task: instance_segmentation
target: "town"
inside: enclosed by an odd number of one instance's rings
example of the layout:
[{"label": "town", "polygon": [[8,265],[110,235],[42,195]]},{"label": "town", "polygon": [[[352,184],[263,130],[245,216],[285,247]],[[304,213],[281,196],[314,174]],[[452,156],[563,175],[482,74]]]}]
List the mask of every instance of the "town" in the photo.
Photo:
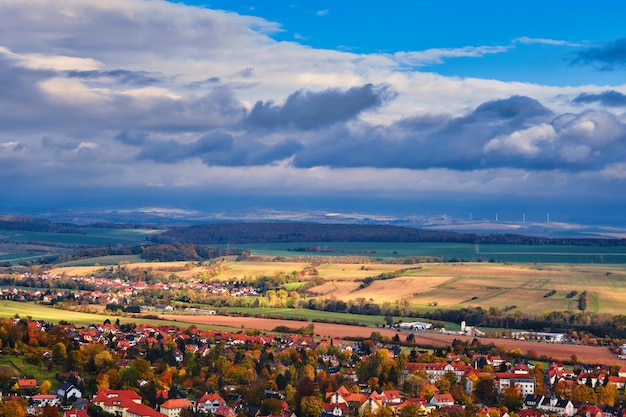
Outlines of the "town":
[{"label": "town", "polygon": [[[625,416],[621,400],[626,382],[626,368],[599,366],[591,367],[581,363],[545,363],[529,360],[517,349],[510,350],[481,344],[479,338],[467,343],[457,339],[449,346],[430,349],[379,337],[375,331],[370,338],[355,341],[321,338],[308,334],[266,333],[250,329],[229,331],[151,324],[121,324],[118,320],[78,327],[68,322],[53,324],[28,318],[14,317],[0,321],[2,416],[21,417],[27,415],[77,417],[138,417],[245,416],[322,417],[363,416],[392,417],[488,415],[493,416]],[[41,370],[39,378],[23,370],[28,364]]]}]

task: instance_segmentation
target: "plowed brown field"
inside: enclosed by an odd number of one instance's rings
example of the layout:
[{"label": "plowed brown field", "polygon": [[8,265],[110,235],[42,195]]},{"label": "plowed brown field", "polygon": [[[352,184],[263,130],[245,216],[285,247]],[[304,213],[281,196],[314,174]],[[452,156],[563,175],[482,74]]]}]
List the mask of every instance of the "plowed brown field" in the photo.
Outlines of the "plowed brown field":
[{"label": "plowed brown field", "polygon": [[[539,355],[545,355],[556,360],[569,360],[574,354],[581,363],[612,365],[624,365],[624,362],[620,360],[605,347],[544,343],[506,339],[480,338],[482,344],[493,344],[510,349],[518,348],[524,354],[531,350],[535,351]],[[309,324],[311,322],[242,317],[218,316],[196,316],[174,315],[161,315],[163,319],[187,323],[228,326],[271,331],[279,326],[285,326],[293,328],[300,328]],[[316,335],[323,337],[341,338],[358,337],[369,337],[374,330],[385,336],[392,337],[399,332],[394,330],[324,323],[314,323]],[[472,337],[449,334],[431,333],[415,333],[416,344],[433,345],[449,345],[455,338],[471,341]]]}]

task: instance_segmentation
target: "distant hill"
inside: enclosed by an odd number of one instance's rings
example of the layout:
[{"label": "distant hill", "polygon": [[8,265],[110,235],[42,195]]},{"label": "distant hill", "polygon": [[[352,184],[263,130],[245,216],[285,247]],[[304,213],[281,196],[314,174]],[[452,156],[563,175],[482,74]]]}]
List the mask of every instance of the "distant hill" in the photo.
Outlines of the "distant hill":
[{"label": "distant hill", "polygon": [[52,222],[48,220],[22,216],[6,215],[0,215],[0,229],[22,231],[56,233],[64,233],[81,234],[81,232],[76,225],[69,223]]},{"label": "distant hill", "polygon": [[165,232],[151,238],[154,243],[231,244],[317,242],[440,242],[480,244],[492,243],[497,244],[517,244],[540,245],[545,244],[594,246],[626,246],[626,239],[572,238],[551,238],[504,234],[480,235],[441,231],[422,230],[408,227],[387,225],[331,224],[286,222],[260,222],[256,223],[226,223],[171,227]]}]

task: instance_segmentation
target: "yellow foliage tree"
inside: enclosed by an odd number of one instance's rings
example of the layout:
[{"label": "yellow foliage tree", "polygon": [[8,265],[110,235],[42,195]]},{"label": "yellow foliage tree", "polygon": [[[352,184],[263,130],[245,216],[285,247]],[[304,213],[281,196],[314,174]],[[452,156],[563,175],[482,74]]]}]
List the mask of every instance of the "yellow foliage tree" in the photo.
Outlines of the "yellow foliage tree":
[{"label": "yellow foliage tree", "polygon": [[49,391],[51,387],[51,385],[50,381],[46,380],[40,385],[39,392],[41,394],[48,394]]}]

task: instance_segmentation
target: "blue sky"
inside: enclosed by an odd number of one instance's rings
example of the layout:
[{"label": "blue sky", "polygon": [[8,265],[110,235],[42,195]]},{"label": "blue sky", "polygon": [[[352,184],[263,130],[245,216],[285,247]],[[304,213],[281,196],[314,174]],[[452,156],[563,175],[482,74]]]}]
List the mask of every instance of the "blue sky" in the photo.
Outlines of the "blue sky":
[{"label": "blue sky", "polygon": [[0,13],[0,181],[5,189],[2,207],[176,207],[214,211],[273,209],[310,209],[388,213],[447,212],[450,216],[485,211],[485,216],[520,217],[520,213],[552,213],[553,220],[597,220],[626,223],[623,212],[626,183],[626,36],[623,23],[626,4],[616,1],[588,2],[414,1],[367,2],[293,1],[206,1],[120,0],[105,2],[26,0],[8,0]]},{"label": "blue sky", "polygon": [[536,1],[520,2],[484,1],[477,2],[443,0],[439,1],[393,1],[389,2],[363,1],[356,5],[350,2],[308,1],[235,2],[231,1],[184,1],[183,3],[226,10],[261,17],[279,24],[281,30],[271,36],[276,40],[297,42],[314,48],[349,51],[359,53],[390,53],[444,49],[450,50],[469,47],[503,47],[503,52],[484,55],[481,59],[467,58],[447,59],[440,63],[420,66],[420,70],[432,71],[449,76],[496,78],[500,80],[545,83],[564,86],[586,84],[595,77],[608,83],[623,82],[623,74],[607,71],[599,77],[587,66],[571,64],[576,52],[583,48],[625,37],[621,16],[626,15],[626,4],[618,1],[601,2],[591,7],[588,2],[556,2]]}]

